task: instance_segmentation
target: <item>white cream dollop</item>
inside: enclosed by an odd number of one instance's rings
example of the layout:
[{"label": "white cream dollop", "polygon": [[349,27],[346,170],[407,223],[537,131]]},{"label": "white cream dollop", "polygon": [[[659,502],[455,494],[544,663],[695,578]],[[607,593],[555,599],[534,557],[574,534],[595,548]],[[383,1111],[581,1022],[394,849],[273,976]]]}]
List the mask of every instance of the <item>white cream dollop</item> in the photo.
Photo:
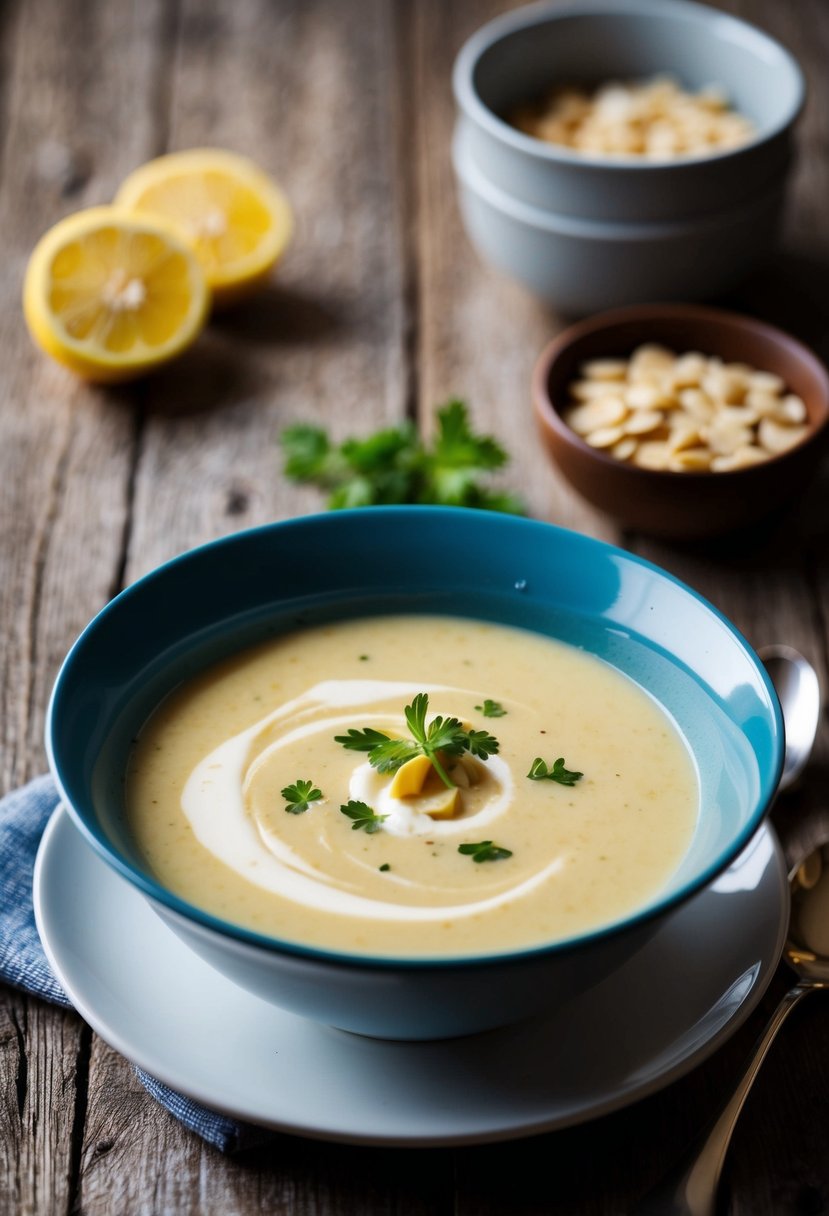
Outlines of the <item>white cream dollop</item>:
[{"label": "white cream dollop", "polygon": [[[278,749],[321,730],[332,735],[353,725],[353,714],[320,713],[371,704],[394,698],[408,698],[422,691],[457,694],[460,690],[438,685],[427,686],[379,680],[335,680],[321,682],[214,749],[199,762],[188,777],[181,795],[181,807],[198,841],[224,864],[250,882],[309,908],[341,915],[389,921],[428,922],[475,915],[528,894],[564,865],[559,856],[516,886],[470,903],[438,907],[410,906],[360,895],[336,885],[323,871],[310,864],[273,832],[265,830],[246,813],[245,794],[256,774]],[[382,829],[396,836],[448,837],[468,834],[493,823],[508,810],[515,793],[509,766],[496,755],[487,760],[499,791],[481,810],[462,819],[437,821],[412,809],[403,799],[393,798],[369,763],[358,762],[350,778],[349,797],[371,804],[377,813],[389,816]],[[285,722],[289,729],[262,748],[251,762],[250,755],[254,743],[268,729]],[[388,713],[361,715],[361,721],[388,721]]]}]

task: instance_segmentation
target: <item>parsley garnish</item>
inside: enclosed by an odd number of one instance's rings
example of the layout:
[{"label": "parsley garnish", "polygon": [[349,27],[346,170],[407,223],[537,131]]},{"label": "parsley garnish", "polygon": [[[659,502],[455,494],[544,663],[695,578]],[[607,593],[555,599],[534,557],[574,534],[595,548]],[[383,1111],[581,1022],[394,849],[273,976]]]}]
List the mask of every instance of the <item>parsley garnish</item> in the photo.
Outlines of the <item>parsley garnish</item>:
[{"label": "parsley garnish", "polygon": [[380,872],[387,872],[391,870],[391,867],[389,863],[384,863],[378,867]]},{"label": "parsley garnish", "polygon": [[340,807],[340,812],[352,820],[352,830],[365,830],[368,834],[373,834],[380,830],[382,823],[389,817],[385,815],[377,815],[369,805],[360,801],[352,800]]},{"label": "parsley garnish", "polygon": [[281,791],[281,795],[287,802],[285,809],[289,814],[299,814],[306,811],[311,803],[323,798],[322,791],[314,786],[312,781],[308,780],[297,779],[295,783],[284,787]]},{"label": "parsley garnish", "polygon": [[530,779],[537,780],[548,779],[565,786],[573,786],[584,776],[582,772],[566,769],[563,757],[556,759],[552,767],[548,767],[542,758],[538,757],[533,762],[527,775]]},{"label": "parsley garnish", "polygon": [[364,439],[350,438],[338,446],[332,444],[325,429],[301,423],[284,429],[280,438],[284,459],[284,475],[292,481],[310,483],[329,493],[328,509],[405,503],[451,505],[522,514],[525,510],[516,496],[481,485],[481,478],[502,467],[508,460],[507,454],[492,436],[475,434],[470,427],[467,406],[461,401],[454,399],[438,410],[436,433],[430,445],[423,442],[412,424],[381,430]]},{"label": "parsley garnish", "polygon": [[480,712],[486,717],[495,718],[505,716],[507,712],[499,702],[486,698],[482,705],[476,705],[475,709]]},{"label": "parsley garnish", "polygon": [[404,711],[411,739],[398,739],[371,728],[358,729],[351,728],[346,735],[335,736],[335,740],[348,749],[367,752],[369,762],[379,773],[394,773],[409,760],[420,755],[427,756],[443,782],[449,789],[455,786],[445,771],[438,754],[459,755],[466,751],[484,760],[499,749],[498,740],[485,731],[466,730],[458,718],[437,716],[427,725],[428,693],[418,693]]},{"label": "parsley garnish", "polygon": [[481,842],[461,844],[458,848],[458,853],[472,856],[473,862],[480,863],[491,861],[495,861],[508,858],[513,855],[511,850],[495,845],[491,840],[479,841]]}]

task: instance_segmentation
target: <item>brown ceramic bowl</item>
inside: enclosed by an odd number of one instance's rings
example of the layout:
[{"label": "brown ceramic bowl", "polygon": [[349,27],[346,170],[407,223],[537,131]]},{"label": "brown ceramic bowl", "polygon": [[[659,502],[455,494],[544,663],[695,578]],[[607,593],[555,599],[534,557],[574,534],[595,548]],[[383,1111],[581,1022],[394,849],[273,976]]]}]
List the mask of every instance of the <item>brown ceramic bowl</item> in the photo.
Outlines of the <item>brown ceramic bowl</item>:
[{"label": "brown ceramic bowl", "polygon": [[[565,477],[584,498],[625,526],[651,534],[680,539],[702,538],[743,528],[770,515],[799,492],[816,469],[829,433],[829,373],[816,355],[793,337],[754,318],[703,307],[653,304],[605,312],[569,328],[550,343],[538,360],[533,377],[533,399],[536,416],[546,448]],[[640,468],[591,447],[563,421],[562,412],[568,405],[568,385],[579,376],[580,364],[592,358],[626,356],[644,342],[658,343],[678,352],[696,351],[778,374],[806,404],[811,434],[798,446],[761,464],[731,472],[673,472]]]}]

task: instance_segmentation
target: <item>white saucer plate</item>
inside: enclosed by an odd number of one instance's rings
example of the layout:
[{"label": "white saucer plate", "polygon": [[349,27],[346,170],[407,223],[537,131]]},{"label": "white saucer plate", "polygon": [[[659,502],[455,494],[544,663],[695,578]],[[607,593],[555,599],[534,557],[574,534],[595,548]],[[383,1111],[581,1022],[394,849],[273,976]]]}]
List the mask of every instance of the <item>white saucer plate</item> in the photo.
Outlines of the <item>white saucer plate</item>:
[{"label": "white saucer plate", "polygon": [[319,1025],[283,1011],[242,990],[198,958],[161,922],[144,898],[93,852],[61,809],[51,819],[42,842],[35,871],[34,895],[37,924],[51,965],[78,1011],[106,1042],[158,1079],[205,1105],[247,1121],[291,1133],[345,1142],[426,1147],[502,1140],[557,1129],[615,1110],[668,1084],[704,1059],[738,1028],[764,992],[781,954],[787,925],[787,883],[782,853],[771,830],[763,827],[737,861],[713,885],[683,905],[627,965],[586,994],[540,1019],[465,1039],[430,1043],[403,1043],[365,1039]]}]

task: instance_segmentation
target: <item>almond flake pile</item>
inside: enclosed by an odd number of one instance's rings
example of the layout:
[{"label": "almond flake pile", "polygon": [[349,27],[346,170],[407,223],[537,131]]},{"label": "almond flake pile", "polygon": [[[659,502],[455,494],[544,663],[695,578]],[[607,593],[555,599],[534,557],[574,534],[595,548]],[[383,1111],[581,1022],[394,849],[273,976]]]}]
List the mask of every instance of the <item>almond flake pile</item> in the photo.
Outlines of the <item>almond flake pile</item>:
[{"label": "almond flake pile", "polygon": [[575,88],[556,88],[541,104],[520,106],[510,116],[510,122],[526,134],[588,155],[637,156],[657,160],[709,155],[745,144],[755,136],[755,127],[748,118],[730,108],[724,91],[713,85],[694,93],[685,92],[672,78],[661,77],[645,82],[609,82],[591,93]]},{"label": "almond flake pile", "polygon": [[810,432],[804,400],[789,391],[780,376],[740,363],[731,363],[693,351],[678,355],[664,347],[648,343],[637,348],[629,359],[595,359],[580,366],[581,378],[568,386],[571,403],[563,413],[564,421],[590,445],[622,461],[653,470],[708,472],[729,472],[761,463],[788,450],[805,439]]}]

